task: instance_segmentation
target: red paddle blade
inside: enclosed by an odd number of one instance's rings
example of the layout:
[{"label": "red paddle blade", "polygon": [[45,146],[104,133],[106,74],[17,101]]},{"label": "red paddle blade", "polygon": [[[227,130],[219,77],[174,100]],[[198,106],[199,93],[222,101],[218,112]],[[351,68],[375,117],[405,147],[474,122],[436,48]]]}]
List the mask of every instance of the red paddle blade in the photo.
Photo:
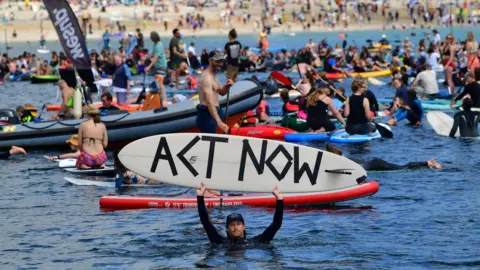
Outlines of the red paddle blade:
[{"label": "red paddle blade", "polygon": [[277,71],[273,71],[270,76],[278,82],[286,86],[292,87],[292,83],[289,78],[288,78],[283,74]]}]

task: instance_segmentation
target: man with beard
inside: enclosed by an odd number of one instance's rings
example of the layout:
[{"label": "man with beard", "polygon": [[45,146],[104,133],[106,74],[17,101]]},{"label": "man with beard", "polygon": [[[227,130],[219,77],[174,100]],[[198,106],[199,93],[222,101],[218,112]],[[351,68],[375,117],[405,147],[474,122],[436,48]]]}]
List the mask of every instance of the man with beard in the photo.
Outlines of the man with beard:
[{"label": "man with beard", "polygon": [[203,71],[199,80],[198,86],[199,100],[200,102],[197,106],[198,113],[197,116],[197,124],[202,133],[216,133],[217,125],[224,133],[228,132],[229,128],[222,120],[224,113],[219,104],[218,97],[219,94],[223,96],[228,92],[233,83],[231,79],[227,80],[226,84],[222,87],[216,74],[220,72],[224,64],[225,56],[222,51],[214,50],[209,53],[209,67]]}]

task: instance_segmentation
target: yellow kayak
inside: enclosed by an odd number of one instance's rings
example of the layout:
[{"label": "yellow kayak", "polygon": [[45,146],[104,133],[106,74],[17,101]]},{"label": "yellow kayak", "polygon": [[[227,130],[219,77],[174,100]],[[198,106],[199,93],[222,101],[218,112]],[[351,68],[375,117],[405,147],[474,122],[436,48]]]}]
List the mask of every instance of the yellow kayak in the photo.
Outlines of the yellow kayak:
[{"label": "yellow kayak", "polygon": [[365,78],[382,77],[391,76],[392,74],[391,70],[390,69],[386,69],[384,70],[376,71],[364,72],[356,73],[352,73],[352,76],[355,78]]}]

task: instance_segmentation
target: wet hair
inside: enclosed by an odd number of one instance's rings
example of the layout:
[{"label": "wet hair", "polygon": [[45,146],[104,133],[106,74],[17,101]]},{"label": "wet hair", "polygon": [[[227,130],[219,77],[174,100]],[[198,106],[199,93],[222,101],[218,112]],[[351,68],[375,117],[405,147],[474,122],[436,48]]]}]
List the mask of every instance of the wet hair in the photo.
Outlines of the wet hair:
[{"label": "wet hair", "polygon": [[178,30],[180,29],[176,28],[172,31],[173,35],[175,35],[180,31]]},{"label": "wet hair", "polygon": [[343,155],[342,151],[338,149],[332,145],[331,144],[327,144],[326,146],[326,150],[331,153],[337,154],[337,155],[341,156]]},{"label": "wet hair", "polygon": [[161,41],[159,40],[161,40],[159,35],[156,31],[152,31],[150,34],[150,37],[153,43],[157,43]]},{"label": "wet hair", "polygon": [[233,30],[230,30],[228,35],[229,35],[230,38],[235,39],[236,39],[238,35],[237,34],[236,30],[235,29],[231,29]]},{"label": "wet hair", "polygon": [[19,113],[26,114],[26,109],[25,108],[21,106],[17,106],[16,108],[16,112]]},{"label": "wet hair", "polygon": [[112,95],[108,92],[106,92],[102,94],[101,97],[102,98],[107,97],[105,98],[109,101],[112,101],[113,99]]}]

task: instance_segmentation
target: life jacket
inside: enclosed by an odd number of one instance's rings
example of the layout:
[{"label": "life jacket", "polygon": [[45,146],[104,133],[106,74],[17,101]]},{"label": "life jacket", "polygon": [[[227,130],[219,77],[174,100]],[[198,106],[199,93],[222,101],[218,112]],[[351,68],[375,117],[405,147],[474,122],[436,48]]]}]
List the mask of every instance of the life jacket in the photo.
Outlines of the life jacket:
[{"label": "life jacket", "polygon": [[197,84],[198,80],[196,76],[193,76],[189,75],[185,77],[185,81],[187,82],[188,87],[190,90],[194,90],[197,89]]},{"label": "life jacket", "polygon": [[245,114],[240,120],[240,126],[255,126],[257,122],[257,116],[256,116],[254,111],[252,110],[250,110],[245,113]]}]

